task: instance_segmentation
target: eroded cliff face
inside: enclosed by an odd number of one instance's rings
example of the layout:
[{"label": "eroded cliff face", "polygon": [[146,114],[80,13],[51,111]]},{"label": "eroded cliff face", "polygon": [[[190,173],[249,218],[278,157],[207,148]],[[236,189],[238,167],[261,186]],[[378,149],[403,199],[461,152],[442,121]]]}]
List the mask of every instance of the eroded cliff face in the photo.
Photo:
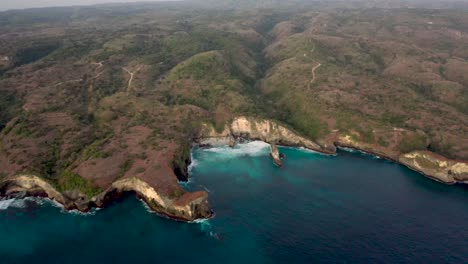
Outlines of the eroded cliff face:
[{"label": "eroded cliff face", "polygon": [[339,146],[349,147],[373,154],[381,156],[399,163],[419,172],[432,179],[448,184],[452,184],[460,182],[467,183],[468,181],[468,163],[464,161],[459,161],[451,160],[430,151],[415,151],[408,153],[401,153],[390,148],[386,148],[378,145],[365,143],[354,140],[350,135],[338,136],[336,143]]},{"label": "eroded cliff face", "polygon": [[270,144],[273,143],[285,146],[291,146],[304,147],[308,149],[325,153],[334,153],[336,150],[333,144],[329,144],[319,145],[319,144],[301,136],[287,128],[273,121],[247,117],[237,117],[230,124],[226,125],[222,132],[217,132],[211,125],[205,125],[201,132],[200,137],[204,143],[211,144],[229,144],[232,138],[243,138],[251,140],[260,140]]},{"label": "eroded cliff face", "polygon": [[[246,117],[237,117],[230,124],[226,125],[222,132],[218,132],[210,125],[205,124],[197,140],[199,144],[214,145],[232,145],[232,140],[241,138],[252,140],[260,140],[272,145],[271,154],[274,162],[279,166],[281,161],[279,155],[274,149],[275,144],[286,146],[296,146],[305,148],[323,153],[332,154],[336,154],[336,146],[352,148],[398,162],[431,178],[446,183],[451,184],[459,182],[468,183],[468,162],[451,160],[434,153],[427,151],[416,151],[409,153],[402,153],[395,147],[402,138],[403,129],[394,129],[392,132],[392,143],[388,146],[384,146],[374,143],[367,143],[356,139],[352,135],[336,133],[328,136],[327,143],[319,144],[299,135],[287,128],[273,121]],[[409,131],[403,131],[406,133],[412,133]]]},{"label": "eroded cliff face", "polygon": [[8,178],[0,182],[0,195],[3,197],[19,197],[34,196],[47,197],[63,205],[68,210],[76,209],[84,212],[88,211],[93,207],[103,207],[112,200],[121,195],[128,192],[134,193],[146,202],[151,209],[160,214],[168,216],[168,217],[185,221],[192,221],[202,218],[209,218],[212,214],[208,204],[208,196],[206,192],[185,193],[177,197],[166,197],[161,195],[152,187],[148,183],[136,178],[130,178],[122,179],[113,183],[106,191],[92,198],[87,198],[81,194],[61,193],[43,179],[32,175],[21,175]]},{"label": "eroded cliff face", "polygon": [[437,180],[450,184],[461,182],[468,183],[468,164],[465,162],[450,160],[443,157],[434,153],[426,151],[414,151],[414,152],[403,154],[399,157],[399,162],[411,168]]},{"label": "eroded cliff face", "polygon": [[375,144],[371,144],[363,142],[353,139],[353,137],[349,135],[341,135],[336,138],[335,143],[338,146],[343,147],[347,147],[356,149],[372,154],[384,157],[391,160],[398,161],[398,156],[399,158],[400,153],[389,148],[386,148]]},{"label": "eroded cliff face", "polygon": [[193,221],[197,219],[208,218],[212,215],[208,202],[208,194],[204,192],[185,193],[178,197],[171,198],[160,195],[156,190],[147,183],[137,178],[127,178],[114,182],[110,188],[103,194],[98,197],[94,198],[99,206],[105,204],[107,200],[112,200],[114,195],[129,192],[133,192],[147,203],[150,208],[156,212],[167,216],[171,218],[187,221]]},{"label": "eroded cliff face", "polygon": [[6,197],[37,196],[47,197],[56,201],[64,205],[67,203],[67,199],[51,185],[38,177],[30,175],[19,175],[19,176],[8,178],[0,182],[0,193],[2,197]]}]

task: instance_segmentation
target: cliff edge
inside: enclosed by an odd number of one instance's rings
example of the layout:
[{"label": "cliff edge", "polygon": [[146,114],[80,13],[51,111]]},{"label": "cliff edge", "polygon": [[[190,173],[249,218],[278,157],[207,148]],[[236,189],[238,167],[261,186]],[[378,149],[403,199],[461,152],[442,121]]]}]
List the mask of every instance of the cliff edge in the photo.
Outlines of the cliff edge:
[{"label": "cliff edge", "polygon": [[28,196],[47,197],[63,205],[66,210],[78,210],[84,212],[88,211],[94,207],[104,207],[112,201],[125,193],[135,193],[139,198],[143,199],[152,210],[162,215],[175,219],[186,221],[193,221],[197,219],[209,218],[212,214],[208,204],[208,196],[206,192],[185,193],[177,197],[167,197],[162,195],[147,183],[137,178],[130,178],[122,179],[113,183],[107,190],[91,198],[86,198],[83,194],[69,192],[61,193],[50,184],[44,180],[34,175],[19,175],[14,177],[10,177],[0,182],[0,193],[1,197],[22,198]]},{"label": "cliff edge", "polygon": [[[325,154],[336,154],[336,147],[344,147],[351,148],[388,159],[406,166],[421,173],[430,178],[447,184],[462,183],[468,182],[468,163],[464,161],[451,160],[430,151],[413,151],[409,153],[403,153],[395,148],[389,147],[385,147],[375,143],[363,142],[348,134],[335,134],[329,135],[326,143],[320,144],[301,136],[297,133],[274,121],[247,117],[237,117],[220,132],[216,131],[211,125],[205,124],[198,137],[195,142],[205,145],[232,145],[232,137],[237,141],[248,140],[261,140],[271,145],[271,156],[274,162],[277,166],[281,166],[281,161],[278,150],[275,151],[276,144],[286,146],[302,147]],[[401,133],[398,129],[394,133]]]}]

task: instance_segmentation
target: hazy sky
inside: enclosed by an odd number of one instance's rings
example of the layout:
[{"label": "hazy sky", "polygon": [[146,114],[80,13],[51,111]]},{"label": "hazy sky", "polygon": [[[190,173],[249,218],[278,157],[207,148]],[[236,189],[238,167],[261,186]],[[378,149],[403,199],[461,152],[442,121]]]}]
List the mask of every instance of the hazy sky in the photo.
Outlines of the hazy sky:
[{"label": "hazy sky", "polygon": [[[31,8],[37,7],[60,6],[83,5],[99,4],[103,3],[130,2],[154,1],[159,1],[157,0],[0,0],[0,10],[16,9]],[[168,1],[174,1],[172,0],[165,0]]]}]

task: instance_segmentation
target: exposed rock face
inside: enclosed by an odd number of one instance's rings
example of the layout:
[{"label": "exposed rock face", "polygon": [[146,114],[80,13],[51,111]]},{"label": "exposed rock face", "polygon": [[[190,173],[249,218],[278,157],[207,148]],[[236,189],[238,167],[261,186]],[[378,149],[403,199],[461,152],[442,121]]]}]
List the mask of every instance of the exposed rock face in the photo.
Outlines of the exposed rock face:
[{"label": "exposed rock face", "polygon": [[409,153],[402,153],[397,150],[375,144],[367,143],[356,140],[349,135],[336,135],[331,138],[328,143],[319,144],[308,139],[300,136],[287,128],[278,124],[274,121],[243,117],[239,117],[234,119],[232,123],[226,126],[222,132],[217,132],[211,125],[205,125],[197,141],[202,145],[229,145],[232,137],[239,139],[260,140],[272,144],[271,155],[275,163],[281,167],[281,157],[275,148],[274,144],[303,147],[316,151],[329,154],[336,154],[336,146],[352,148],[382,157],[402,164],[420,172],[425,175],[433,179],[450,184],[461,182],[468,183],[468,162],[450,160],[429,151],[417,151]]},{"label": "exposed rock face", "polygon": [[103,194],[98,197],[94,198],[97,205],[102,206],[109,200],[112,200],[114,196],[127,192],[134,192],[148,204],[150,208],[156,212],[167,216],[171,218],[187,221],[191,221],[202,218],[209,218],[212,214],[212,213],[208,205],[208,196],[206,192],[186,193],[179,197],[175,198],[164,197],[156,192],[156,190],[147,183],[137,178],[127,178],[114,182],[110,188]]},{"label": "exposed rock face", "polygon": [[338,136],[335,142],[336,145],[342,147],[347,147],[356,149],[372,154],[384,157],[388,159],[390,159],[394,161],[398,161],[398,158],[400,154],[399,152],[373,144],[370,144],[362,142],[355,140],[349,135],[340,135],[342,136]]},{"label": "exposed rock face", "polygon": [[399,159],[399,162],[411,168],[437,180],[441,181],[445,183],[451,184],[459,182],[463,182],[468,183],[468,164],[465,162],[459,162],[447,159],[439,155],[426,151],[416,151],[401,155]]},{"label": "exposed rock face", "polygon": [[102,207],[115,198],[127,192],[133,192],[147,203],[151,209],[160,214],[166,215],[168,217],[185,221],[191,221],[202,218],[209,218],[212,214],[208,204],[206,192],[185,193],[178,197],[173,198],[169,197],[165,197],[157,193],[155,189],[145,182],[136,178],[127,178],[114,182],[111,187],[104,192],[90,199],[86,198],[81,195],[66,195],[59,192],[51,185],[38,177],[29,175],[21,175],[3,180],[0,184],[0,195],[6,197],[17,197],[34,196],[47,197],[60,203],[68,210],[75,209],[82,211],[88,211],[94,206]]},{"label": "exposed rock face", "polygon": [[272,158],[274,163],[279,167],[283,166],[282,165],[281,156],[277,147],[276,144],[272,143],[271,145],[270,143],[270,155]]},{"label": "exposed rock face", "polygon": [[39,196],[48,197],[64,205],[67,204],[66,198],[53,187],[48,183],[41,179],[35,176],[27,175],[21,175],[16,177],[3,180],[0,184],[0,192],[1,196],[7,197],[28,196]]},{"label": "exposed rock face", "polygon": [[336,151],[336,147],[330,145],[326,146],[322,146],[308,139],[301,136],[287,128],[273,121],[253,118],[242,117],[238,117],[233,120],[233,122],[225,127],[223,131],[219,133],[211,126],[206,125],[200,135],[202,143],[213,141],[213,139],[218,139],[217,141],[225,144],[229,144],[229,137],[240,138],[245,138],[251,140],[260,140],[269,143],[276,143],[280,145],[289,146],[305,147],[311,150],[327,153],[333,153]]}]

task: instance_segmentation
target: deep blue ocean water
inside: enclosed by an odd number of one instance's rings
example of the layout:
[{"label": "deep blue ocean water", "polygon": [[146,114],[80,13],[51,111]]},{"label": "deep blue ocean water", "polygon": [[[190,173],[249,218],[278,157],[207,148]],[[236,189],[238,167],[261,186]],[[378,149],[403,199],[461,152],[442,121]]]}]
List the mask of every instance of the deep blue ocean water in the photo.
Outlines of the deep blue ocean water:
[{"label": "deep blue ocean water", "polygon": [[286,155],[283,169],[276,168],[269,157],[267,146],[257,141],[232,148],[197,149],[193,151],[194,165],[191,169],[192,179],[185,187],[190,190],[205,189],[210,192],[210,202],[216,214],[214,218],[200,223],[182,223],[162,218],[148,211],[140,201],[130,196],[105,209],[86,215],[67,213],[51,203],[35,199],[0,201],[0,263],[252,263],[467,263],[468,256],[468,185],[447,186],[428,179],[402,166],[363,154],[340,151],[338,156],[326,156],[298,149],[280,148]]}]

